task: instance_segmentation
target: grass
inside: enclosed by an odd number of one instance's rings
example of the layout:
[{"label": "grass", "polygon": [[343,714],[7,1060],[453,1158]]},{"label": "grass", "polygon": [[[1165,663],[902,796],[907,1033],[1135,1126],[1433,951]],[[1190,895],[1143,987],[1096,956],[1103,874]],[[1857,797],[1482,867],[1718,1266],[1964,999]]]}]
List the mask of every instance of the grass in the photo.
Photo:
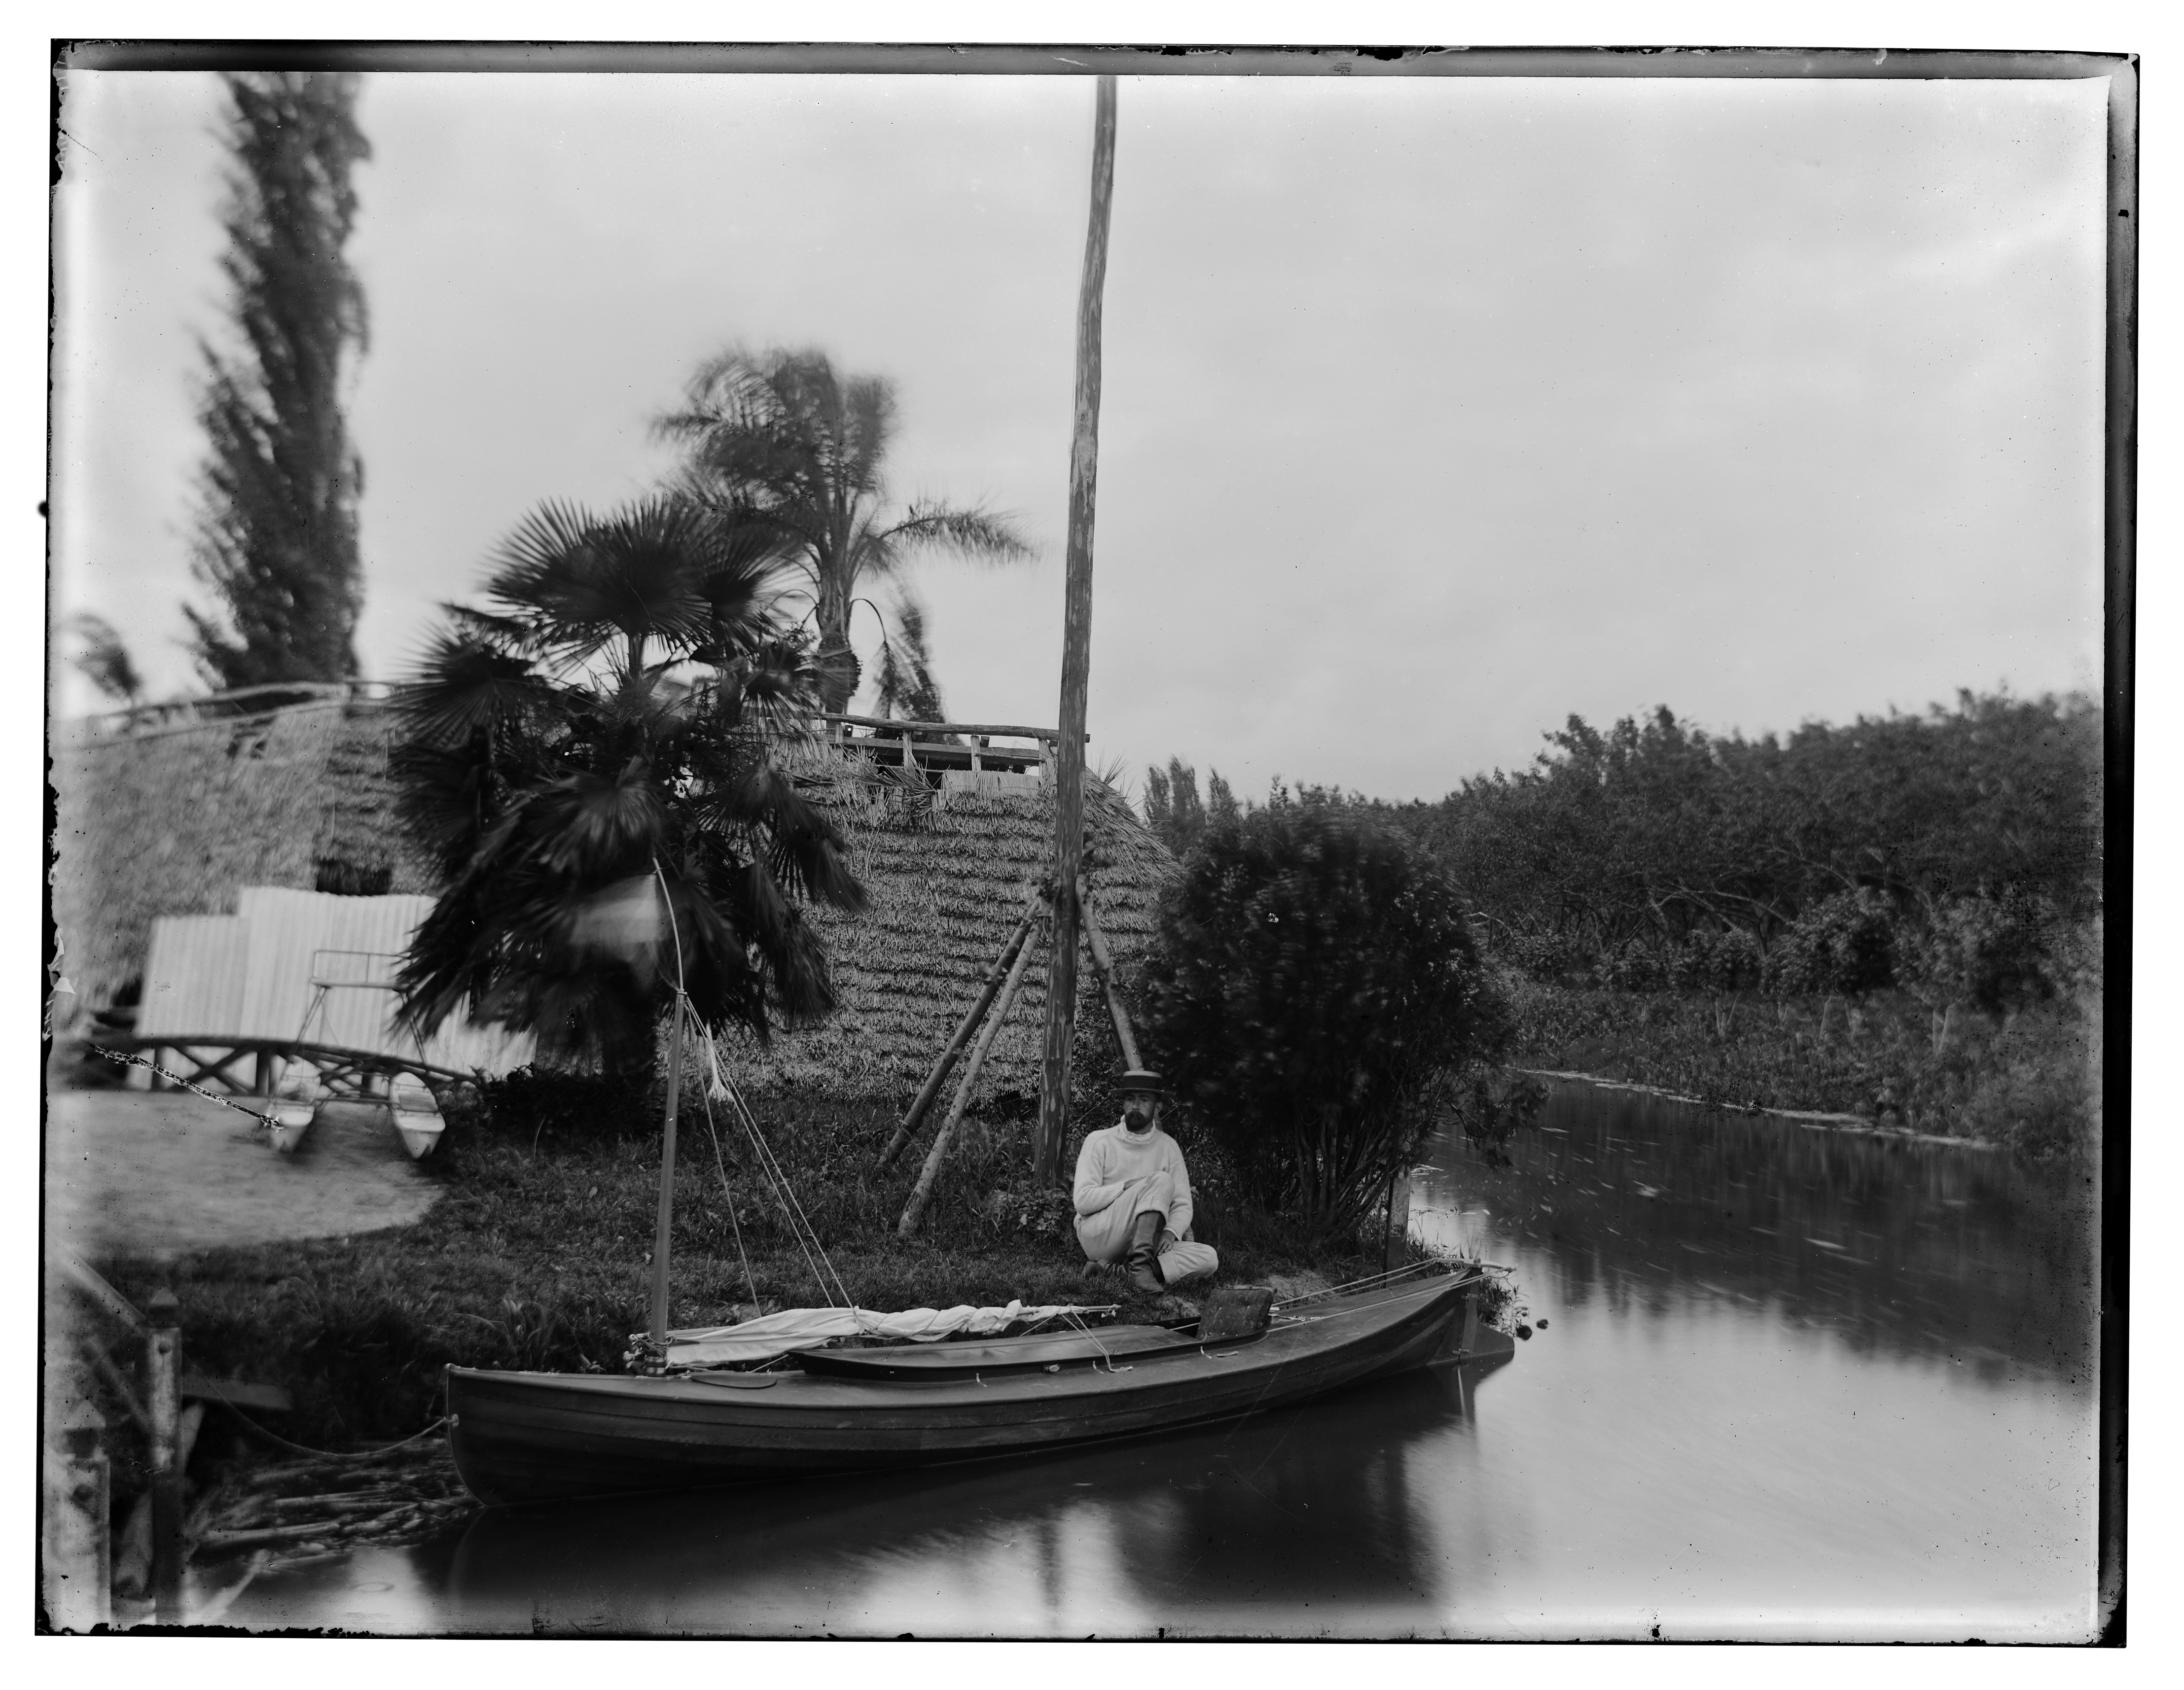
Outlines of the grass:
[{"label": "grass", "polygon": [[[658,1172],[658,1125],[638,1092],[596,1094],[592,1109],[549,1109],[518,1086],[502,1089],[498,1102],[453,1110],[445,1144],[422,1168],[443,1187],[440,1199],[419,1225],[350,1237],[209,1252],[174,1265],[187,1368],[290,1389],[296,1411],[273,1424],[284,1437],[325,1448],[401,1437],[430,1422],[443,1365],[620,1371],[630,1335],[645,1326]],[[902,1240],[894,1229],[926,1141],[883,1176],[871,1164],[896,1122],[895,1107],[783,1095],[752,1099],[754,1112],[841,1280],[859,1304],[876,1309],[1045,1302],[1121,1304],[1122,1320],[1178,1317],[1178,1309],[1105,1270],[1089,1276],[1067,1222],[1067,1199],[1032,1191],[1025,1179],[1031,1122],[1022,1118],[966,1121],[919,1237]],[[762,1307],[811,1305],[826,1300],[748,1146],[722,1137],[719,1163],[702,1114],[685,1112],[677,1167],[671,1325],[727,1324]],[[1273,1221],[1230,1204],[1224,1212],[1219,1283],[1346,1277],[1367,1270],[1356,1244],[1301,1247]],[[106,1265],[119,1289],[141,1304],[164,1270],[146,1261]],[[1195,1176],[1218,1186],[1219,1171],[1193,1154]]]},{"label": "grass", "polygon": [[1853,998],[1775,998],[1756,993],[1640,992],[1551,985],[1513,976],[1505,981],[1521,1032],[1513,1060],[1523,1066],[1579,1071],[1685,1093],[1718,1108],[1800,1109],[1856,1115],[1887,1126],[1997,1142],[2031,1158],[2090,1154],[2099,1133],[2101,1006],[2098,993],[2039,1003],[2000,1016],[1958,1009],[1940,1012],[1904,991],[1873,992]]}]

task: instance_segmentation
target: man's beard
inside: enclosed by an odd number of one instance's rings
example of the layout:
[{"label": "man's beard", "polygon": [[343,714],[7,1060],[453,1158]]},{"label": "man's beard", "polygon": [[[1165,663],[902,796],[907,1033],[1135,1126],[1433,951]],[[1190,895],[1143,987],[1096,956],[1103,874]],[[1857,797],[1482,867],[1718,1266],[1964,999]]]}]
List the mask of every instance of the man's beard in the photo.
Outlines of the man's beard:
[{"label": "man's beard", "polygon": [[1154,1124],[1154,1117],[1133,1111],[1125,1111],[1123,1120],[1123,1123],[1126,1131],[1136,1136],[1145,1136],[1150,1132]]}]

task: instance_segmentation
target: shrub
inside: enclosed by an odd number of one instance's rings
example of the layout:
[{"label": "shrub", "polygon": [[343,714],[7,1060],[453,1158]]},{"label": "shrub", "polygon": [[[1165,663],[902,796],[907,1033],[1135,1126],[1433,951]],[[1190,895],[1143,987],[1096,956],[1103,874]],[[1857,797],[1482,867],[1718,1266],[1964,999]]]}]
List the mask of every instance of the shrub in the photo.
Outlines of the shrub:
[{"label": "shrub", "polygon": [[659,1098],[648,1076],[642,1074],[583,1074],[528,1066],[476,1083],[473,1097],[449,1098],[450,1124],[527,1143],[546,1142],[557,1145],[634,1138],[658,1139],[660,1129]]},{"label": "shrub", "polygon": [[1857,993],[1893,985],[1897,967],[1896,914],[1888,898],[1875,888],[1860,887],[1827,897],[1802,913],[1768,957],[1763,981],[1769,990],[1782,993]]},{"label": "shrub", "polygon": [[1245,1198],[1301,1216],[1312,1231],[1328,1235],[1355,1225],[1390,1174],[1416,1157],[1447,1077],[1468,1061],[1495,1053],[1507,1037],[1507,1018],[1484,974],[1454,883],[1432,859],[1351,806],[1310,796],[1299,802],[1278,792],[1272,805],[1210,827],[1163,898],[1143,990],[1147,1053],[1221,1148]]},{"label": "shrub", "polygon": [[2065,983],[2069,934],[2060,932],[2054,905],[2044,898],[2014,896],[2003,898],[1963,898],[1944,901],[1925,931],[1907,949],[1908,970],[1918,983],[1947,1001],[1967,1002],[1985,1012],[1997,1013],[2051,998]]},{"label": "shrub", "polygon": [[1747,990],[1760,985],[1766,959],[1755,937],[1741,927],[1715,930],[1702,929],[1691,932],[1669,959],[1669,981],[1676,989],[1717,992]]}]

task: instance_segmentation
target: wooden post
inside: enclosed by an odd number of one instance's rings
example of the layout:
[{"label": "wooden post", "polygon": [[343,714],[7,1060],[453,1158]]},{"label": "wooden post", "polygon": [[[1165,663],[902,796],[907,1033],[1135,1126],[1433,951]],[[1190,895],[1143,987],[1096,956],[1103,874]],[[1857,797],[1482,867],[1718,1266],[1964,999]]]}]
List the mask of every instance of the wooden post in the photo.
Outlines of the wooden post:
[{"label": "wooden post", "polygon": [[981,1070],[1016,996],[1033,950],[1028,942],[1018,951],[993,1014],[983,1030],[966,1067],[948,1113],[937,1133],[899,1221],[898,1236],[911,1237],[918,1227],[944,1160],[947,1147],[966,1110]]},{"label": "wooden post", "polygon": [[1037,903],[1034,899],[988,972],[979,996],[950,1040],[876,1164],[875,1171],[885,1170],[911,1141],[955,1063],[986,1015],[1019,952],[1026,947],[1037,920]]},{"label": "wooden post", "polygon": [[104,1421],[88,1398],[74,1393],[49,1426],[42,1476],[40,1592],[48,1622],[57,1630],[83,1632],[113,1621],[109,1459],[101,1447]]},{"label": "wooden post", "polygon": [[1400,1265],[1407,1237],[1411,1191],[1409,1170],[1401,1169],[1390,1176],[1387,1203],[1384,1248],[1383,1271],[1391,1271]]},{"label": "wooden post", "polygon": [[1112,957],[1103,935],[1092,917],[1089,903],[1080,889],[1079,904],[1090,954],[1126,1069],[1140,1069],[1143,1065],[1130,1021],[1114,981]]},{"label": "wooden post", "polygon": [[677,1154],[677,1133],[682,1064],[683,1005],[679,993],[675,1001],[674,1030],[670,1042],[668,1076],[663,1129],[663,1157],[656,1221],[650,1303],[649,1335],[664,1357],[667,1328],[674,1173]]},{"label": "wooden post", "polygon": [[1101,319],[1115,146],[1117,82],[1112,75],[1100,75],[1096,86],[1089,214],[1078,319],[1075,410],[1071,466],[1060,720],[1056,770],[1056,856],[1040,1106],[1034,1151],[1034,1175],[1041,1184],[1059,1185],[1070,1081],[1078,948],[1077,888],[1082,858],[1083,795],[1101,357]]},{"label": "wooden post", "polygon": [[149,1299],[146,1357],[146,1379],[152,1508],[152,1582],[157,1621],[163,1625],[181,1625],[181,1474],[180,1470],[180,1348],[178,1302],[172,1290],[163,1287]]}]

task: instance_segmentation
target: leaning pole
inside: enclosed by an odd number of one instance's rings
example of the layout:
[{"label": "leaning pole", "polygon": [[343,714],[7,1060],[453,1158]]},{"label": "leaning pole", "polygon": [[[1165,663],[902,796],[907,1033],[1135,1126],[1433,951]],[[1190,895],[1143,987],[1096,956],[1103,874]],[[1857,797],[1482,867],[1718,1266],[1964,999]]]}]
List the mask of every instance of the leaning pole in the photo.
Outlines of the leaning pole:
[{"label": "leaning pole", "polygon": [[1041,1184],[1059,1185],[1070,1081],[1079,934],[1076,889],[1082,865],[1084,793],[1098,423],[1100,392],[1101,317],[1115,147],[1117,80],[1103,74],[1096,81],[1089,218],[1079,299],[1067,553],[1064,634],[1056,778],[1056,859],[1040,1108],[1034,1154],[1034,1176]]}]

